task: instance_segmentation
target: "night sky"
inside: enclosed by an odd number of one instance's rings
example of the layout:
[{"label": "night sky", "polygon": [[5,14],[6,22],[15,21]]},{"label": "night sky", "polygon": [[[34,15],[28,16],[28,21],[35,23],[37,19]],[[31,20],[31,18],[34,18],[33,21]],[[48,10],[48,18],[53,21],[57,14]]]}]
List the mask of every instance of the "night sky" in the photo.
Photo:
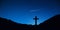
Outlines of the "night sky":
[{"label": "night sky", "polygon": [[39,18],[38,23],[39,24],[43,22],[48,19],[57,14],[60,14],[60,0],[0,0],[0,17],[1,17],[5,18],[10,19],[15,22],[25,24],[30,24],[34,25],[34,19],[33,21],[34,16],[37,16]]}]

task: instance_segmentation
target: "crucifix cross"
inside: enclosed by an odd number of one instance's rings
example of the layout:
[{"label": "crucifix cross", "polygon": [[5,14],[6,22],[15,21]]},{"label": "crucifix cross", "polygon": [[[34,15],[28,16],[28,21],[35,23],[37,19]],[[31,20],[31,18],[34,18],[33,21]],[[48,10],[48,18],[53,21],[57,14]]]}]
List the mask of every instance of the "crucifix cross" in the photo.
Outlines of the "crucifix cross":
[{"label": "crucifix cross", "polygon": [[38,19],[36,15],[35,18],[33,18],[35,21],[35,25],[37,25],[37,21],[39,18]]}]

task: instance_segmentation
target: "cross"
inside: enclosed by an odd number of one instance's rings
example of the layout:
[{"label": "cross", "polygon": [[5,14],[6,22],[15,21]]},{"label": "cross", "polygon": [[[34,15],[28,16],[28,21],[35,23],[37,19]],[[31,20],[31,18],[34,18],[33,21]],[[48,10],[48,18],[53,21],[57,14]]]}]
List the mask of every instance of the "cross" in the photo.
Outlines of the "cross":
[{"label": "cross", "polygon": [[35,25],[37,25],[37,21],[39,18],[38,19],[36,15],[35,18],[33,18],[35,21]]}]

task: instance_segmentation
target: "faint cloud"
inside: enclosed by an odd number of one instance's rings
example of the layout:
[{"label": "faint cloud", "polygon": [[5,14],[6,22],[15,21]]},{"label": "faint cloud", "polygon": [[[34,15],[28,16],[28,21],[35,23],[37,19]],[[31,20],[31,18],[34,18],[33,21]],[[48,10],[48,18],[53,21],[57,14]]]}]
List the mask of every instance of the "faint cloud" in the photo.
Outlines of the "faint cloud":
[{"label": "faint cloud", "polygon": [[37,12],[41,9],[37,9],[35,10],[30,10],[30,12]]}]

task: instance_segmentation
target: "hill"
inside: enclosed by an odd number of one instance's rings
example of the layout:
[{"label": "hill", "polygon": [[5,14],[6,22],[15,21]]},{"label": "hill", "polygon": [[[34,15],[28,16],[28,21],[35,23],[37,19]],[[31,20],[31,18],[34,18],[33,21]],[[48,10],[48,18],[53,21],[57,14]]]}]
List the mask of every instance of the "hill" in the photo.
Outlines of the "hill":
[{"label": "hill", "polygon": [[57,15],[53,17],[42,23],[38,26],[38,29],[41,28],[40,30],[42,29],[43,30],[60,30],[60,15]]},{"label": "hill", "polygon": [[29,30],[32,26],[33,25],[21,24],[22,23],[19,24],[8,19],[4,18],[1,18],[0,16],[0,30]]},{"label": "hill", "polygon": [[12,21],[8,19],[4,18],[1,18],[0,16],[0,30],[60,30],[60,15],[55,15],[57,16],[54,16],[51,18],[38,25],[37,26],[33,25],[21,24],[20,22],[20,24]]}]

